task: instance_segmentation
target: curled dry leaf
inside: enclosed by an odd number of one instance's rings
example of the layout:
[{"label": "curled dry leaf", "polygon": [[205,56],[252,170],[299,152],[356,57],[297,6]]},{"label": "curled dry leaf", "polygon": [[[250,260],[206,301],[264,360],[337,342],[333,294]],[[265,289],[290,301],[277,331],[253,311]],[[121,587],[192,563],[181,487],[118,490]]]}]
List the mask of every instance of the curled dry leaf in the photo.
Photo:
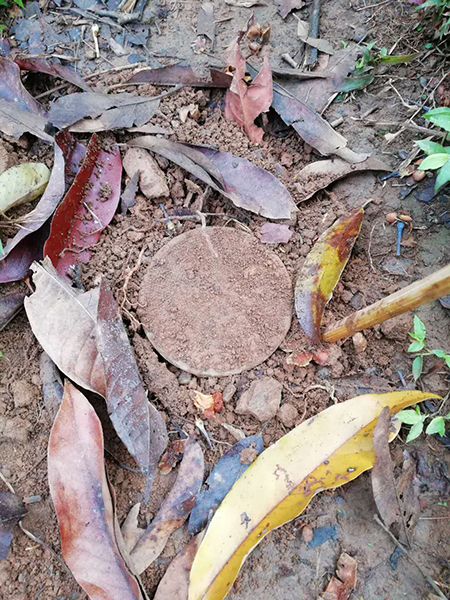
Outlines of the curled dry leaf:
[{"label": "curled dry leaf", "polygon": [[338,560],[336,572],[336,577],[333,576],[327,586],[324,593],[320,597],[321,600],[348,600],[356,586],[356,580],[357,564],[355,559],[345,553],[342,553]]},{"label": "curled dry leaf", "polygon": [[[49,233],[49,223],[34,232],[28,235],[24,241],[13,248],[5,259],[0,260],[0,283],[18,281],[24,278],[29,274],[31,265],[33,261],[42,259],[43,253],[43,247]],[[24,230],[20,230],[17,235],[22,231]]]},{"label": "curled dry leaf", "polygon": [[401,507],[397,496],[396,485],[394,475],[394,464],[391,457],[388,442],[389,435],[390,417],[389,409],[385,407],[379,416],[377,424],[374,430],[373,439],[374,448],[376,459],[371,475],[373,493],[375,502],[381,517],[388,529],[394,526],[395,530],[393,532],[395,536],[400,538],[403,543],[409,543],[405,524],[403,520]]},{"label": "curled dry leaf", "polygon": [[363,207],[355,210],[348,216],[343,216],[321,235],[306,258],[298,277],[295,290],[295,308],[299,323],[306,335],[315,346],[320,346],[320,327],[324,309],[331,297],[333,291],[347,263],[360,230],[364,213]]},{"label": "curled dry leaf", "polygon": [[56,62],[53,60],[47,59],[40,57],[17,57],[14,62],[19,66],[21,70],[35,71],[52,75],[62,79],[86,91],[90,91],[90,89],[81,76],[69,67]]},{"label": "curled dry leaf", "polygon": [[145,136],[133,139],[128,145],[138,147],[146,148],[167,158],[195,176],[229,199],[237,206],[271,219],[290,219],[291,213],[298,210],[285,186],[270,173],[254,165],[246,159],[234,156],[226,152],[221,152],[211,147],[186,144],[149,136]]},{"label": "curled dry leaf", "polygon": [[[160,97],[141,97],[126,93],[109,95],[92,92],[84,92],[63,96],[51,104],[49,112],[49,121],[60,130],[77,124],[70,130],[80,132],[93,132],[106,131],[118,128],[127,128],[135,126],[141,126],[148,122],[159,105]],[[89,116],[92,120],[82,120]]]},{"label": "curled dry leaf", "polygon": [[254,120],[263,112],[268,111],[272,103],[273,94],[271,69],[267,58],[265,58],[262,69],[250,84],[246,82],[245,60],[241,54],[239,44],[239,37],[230,44],[228,62],[234,68],[233,77],[230,87],[226,94],[225,103],[225,119],[234,120],[246,133],[253,143],[261,143],[264,133],[263,129],[254,125]]},{"label": "curled dry leaf", "polygon": [[303,168],[295,177],[297,190],[299,195],[298,203],[309,199],[318,191],[325,188],[332,183],[352,173],[369,170],[384,171],[390,171],[389,165],[376,158],[370,157],[362,162],[355,164],[350,164],[344,160],[339,159],[318,161],[310,164]]},{"label": "curled dry leaf", "polygon": [[19,65],[7,58],[0,57],[0,99],[4,100],[16,108],[27,111],[36,115],[45,116],[46,112],[43,106],[33,98],[25,88],[21,82]]},{"label": "curled dry leaf", "polygon": [[129,570],[119,549],[114,523],[115,518],[113,504],[105,472],[103,436],[101,425],[96,413],[87,400],[70,382],[66,382],[63,400],[51,431],[48,450],[48,475],[50,491],[60,527],[63,557],[75,578],[91,600],[139,600],[143,599],[138,582]]},{"label": "curled dry leaf", "polygon": [[[320,413],[298,426],[261,454],[247,471],[239,478],[221,504],[211,522],[194,560],[190,577],[189,600],[211,599],[222,600],[230,589],[245,559],[270,531],[297,517],[319,491],[338,487],[354,479],[373,466],[375,460],[372,434],[378,417],[384,406],[388,406],[393,414],[407,406],[420,402],[435,395],[414,391],[406,391],[377,395],[363,395],[333,406]],[[242,520],[243,512],[246,518]]]},{"label": "curled dry leaf", "polygon": [[131,558],[135,573],[140,574],[161,554],[170,535],[182,525],[193,508],[203,480],[204,466],[203,452],[198,442],[188,440],[175,484],[164,500],[157,514],[140,538],[131,553]]},{"label": "curled dry leaf", "polygon": [[201,492],[191,513],[189,521],[189,533],[194,534],[198,533],[207,526],[208,521],[234,484],[264,449],[264,446],[261,434],[257,434],[243,439],[235,443],[220,459],[210,474],[206,481],[206,489]]},{"label": "curled dry leaf", "polygon": [[49,180],[50,175],[50,171],[44,163],[23,163],[14,166],[0,174],[0,212],[5,212],[15,206],[25,203],[31,202],[43,194]]},{"label": "curled dry leaf", "polygon": [[13,536],[11,532],[16,524],[26,515],[27,511],[21,498],[17,495],[9,491],[0,491],[0,560],[5,559],[8,553],[10,543],[12,540]]},{"label": "curled dry leaf", "polygon": [[189,576],[191,568],[193,562],[199,546],[203,538],[204,533],[198,533],[187,545],[171,562],[158,586],[153,600],[188,600]]},{"label": "curled dry leaf", "polygon": [[24,299],[26,295],[25,293],[11,293],[0,297],[0,331],[2,331],[6,326],[16,315],[23,307]]},{"label": "curled dry leaf", "polygon": [[180,439],[182,440],[177,440],[168,444],[167,448],[162,457],[158,465],[160,472],[165,475],[172,471],[172,470],[176,465],[182,458],[185,450],[186,439]]},{"label": "curled dry leaf", "polygon": [[115,213],[119,202],[122,171],[122,163],[118,147],[114,144],[109,152],[101,149],[98,137],[94,133],[89,143],[86,155],[72,185],[56,211],[52,221],[50,235],[44,246],[44,255],[49,256],[58,273],[63,276],[68,277],[78,262],[87,263],[92,255],[89,248],[99,240],[102,230],[109,224]]}]

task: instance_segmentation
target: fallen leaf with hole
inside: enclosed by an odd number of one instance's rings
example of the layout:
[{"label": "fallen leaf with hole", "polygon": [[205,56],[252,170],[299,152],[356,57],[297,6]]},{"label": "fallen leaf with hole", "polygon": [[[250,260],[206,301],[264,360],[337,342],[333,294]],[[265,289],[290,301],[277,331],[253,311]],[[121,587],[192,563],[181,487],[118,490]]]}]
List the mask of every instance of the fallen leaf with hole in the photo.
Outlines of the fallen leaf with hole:
[{"label": "fallen leaf with hole", "polygon": [[197,15],[197,28],[196,26],[197,40],[194,42],[193,47],[194,53],[200,53],[207,50],[208,51],[212,50],[214,46],[215,32],[214,7],[214,2],[207,1],[202,3],[202,4]]},{"label": "fallen leaf with hole", "polygon": [[175,237],[154,255],[144,275],[139,294],[138,315],[148,338],[159,354],[172,364],[185,371],[202,376],[224,376],[239,373],[263,362],[279,347],[289,330],[292,314],[292,293],[291,280],[281,260],[268,248],[251,235],[230,227],[207,227],[194,229]]},{"label": "fallen leaf with hole", "polygon": [[237,480],[249,467],[264,449],[261,433],[245,438],[235,443],[219,460],[211,472],[205,483],[205,488],[199,495],[189,518],[189,533],[196,534],[206,527],[210,518]]},{"label": "fallen leaf with hole", "polygon": [[320,596],[320,600],[348,600],[356,586],[356,580],[357,564],[355,559],[345,553],[342,553],[338,560],[336,572],[336,576],[332,576],[325,590]]},{"label": "fallen leaf with hole", "polygon": [[404,391],[385,394],[360,396],[330,407],[295,428],[262,453],[245,473],[236,482],[217,510],[207,530],[193,563],[190,577],[189,600],[198,600],[205,598],[220,600],[227,595],[243,563],[254,547],[258,545],[269,532],[300,515],[314,495],[321,491],[338,487],[354,479],[373,466],[375,459],[372,434],[378,418],[384,406],[388,406],[393,414],[408,406],[436,395],[414,391]]},{"label": "fallen leaf with hole", "polygon": [[103,435],[100,421],[85,396],[70,383],[66,381],[63,400],[50,434],[48,452],[48,475],[50,492],[57,515],[61,534],[62,552],[64,559],[75,578],[91,600],[113,600],[119,596],[122,600],[143,600],[139,584],[128,567],[123,552],[123,544],[117,537],[121,530],[116,529],[113,502],[105,473]]},{"label": "fallen leaf with hole", "polygon": [[59,372],[55,364],[45,352],[42,352],[40,359],[40,375],[42,387],[42,393],[45,407],[53,423],[61,404],[64,392],[64,389]]},{"label": "fallen leaf with hole", "polygon": [[15,63],[19,66],[21,70],[34,71],[41,73],[45,73],[64,80],[86,91],[90,91],[90,88],[79,74],[69,67],[61,64],[53,60],[39,57],[27,57],[19,57],[15,58]]},{"label": "fallen leaf with hole", "polygon": [[17,495],[9,491],[0,491],[0,561],[6,558],[8,554],[10,544],[13,538],[12,531],[15,525],[27,514],[27,510],[21,498]]},{"label": "fallen leaf with hole", "polygon": [[44,107],[32,97],[23,85],[20,76],[20,68],[16,63],[6,58],[0,57],[0,98],[20,110],[44,117],[46,114]]},{"label": "fallen leaf with hole", "polygon": [[389,172],[390,168],[387,164],[376,158],[370,157],[362,162],[355,164],[350,164],[344,160],[339,159],[318,161],[309,164],[300,171],[295,177],[295,184],[298,193],[297,202],[301,202],[309,199],[318,191],[327,187],[332,183],[346,176],[356,172],[372,170]]},{"label": "fallen leaf with hole", "polygon": [[203,481],[204,467],[203,453],[199,443],[190,439],[186,442],[184,456],[180,466],[175,484],[165,498],[155,517],[146,530],[142,532],[130,555],[134,570],[138,574],[142,573],[151,563],[155,561],[164,549],[170,535],[181,526],[189,515],[194,505]]},{"label": "fallen leaf with hole", "polygon": [[228,88],[231,82],[232,78],[231,74],[225,73],[222,71],[214,69],[210,69],[210,78],[200,77],[195,74],[191,66],[182,61],[175,64],[152,69],[143,69],[134,74],[128,81],[131,83],[150,83],[154,85],[176,85],[181,84],[194,87],[211,87]]},{"label": "fallen leaf with hole", "polygon": [[106,394],[108,413],[115,430],[148,479],[148,491],[160,458],[167,446],[168,438],[165,422],[160,413],[148,401],[139,373],[128,337],[112,293],[104,280],[102,280],[99,293],[96,334],[98,351],[102,359],[105,372]]},{"label": "fallen leaf with hole", "polygon": [[252,164],[248,159],[235,156],[226,152],[221,152],[212,147],[187,144],[150,136],[136,138],[127,144],[132,147],[146,148],[163,156],[175,163],[229,199],[237,206],[271,219],[289,219],[292,213],[298,210],[285,186],[269,172]]},{"label": "fallen leaf with hole", "polygon": [[90,247],[98,241],[104,228],[110,223],[116,211],[120,197],[122,170],[122,162],[118,147],[114,144],[109,151],[101,149],[100,142],[95,133],[89,143],[86,155],[72,185],[56,211],[52,220],[50,235],[44,246],[44,255],[49,257],[59,274],[69,279],[78,262],[87,263],[91,256]]},{"label": "fallen leaf with hole", "polygon": [[0,175],[0,213],[4,213],[13,207],[25,203],[31,202],[43,194],[50,178],[50,171],[44,163],[22,163],[9,168]]},{"label": "fallen leaf with hole", "polygon": [[245,79],[245,60],[240,52],[239,37],[230,44],[228,52],[228,63],[234,68],[232,81],[225,98],[225,119],[233,120],[245,131],[251,142],[257,144],[262,142],[264,130],[254,124],[254,120],[263,112],[267,112],[271,106],[273,97],[271,69],[267,57],[264,61],[263,67],[255,78],[248,84]]},{"label": "fallen leaf with hole", "polygon": [[305,2],[302,0],[275,0],[275,4],[277,5],[277,11],[284,20],[288,14],[293,10],[299,10],[304,6]]},{"label": "fallen leaf with hole", "polygon": [[189,575],[192,564],[199,546],[203,538],[204,533],[198,533],[187,545],[171,562],[159,584],[153,600],[188,600]]},{"label": "fallen leaf with hole", "polygon": [[394,475],[394,464],[391,457],[388,444],[390,421],[390,415],[389,410],[386,406],[381,413],[374,431],[373,438],[374,448],[376,459],[371,475],[372,486],[374,498],[379,513],[384,523],[389,530],[394,526],[393,533],[403,543],[409,544],[408,534],[406,529],[406,525],[403,519],[402,510],[397,493]]},{"label": "fallen leaf with hole", "polygon": [[397,495],[401,511],[402,517],[404,521],[409,539],[411,539],[420,517],[421,511],[419,496],[420,486],[416,485],[416,461],[408,451],[404,449],[403,454],[403,459],[402,472],[396,483],[396,487]]},{"label": "fallen leaf with hole", "polygon": [[59,129],[70,128],[74,132],[91,132],[108,131],[120,128],[129,128],[135,126],[142,126],[150,120],[159,106],[160,98],[141,97],[126,93],[109,95],[92,92],[83,92],[63,96],[51,104],[48,117],[51,123]]},{"label": "fallen leaf with hole", "polygon": [[0,331],[2,331],[6,326],[16,315],[22,308],[26,294],[22,292],[18,293],[11,293],[0,297]]},{"label": "fallen leaf with hole", "polygon": [[264,223],[261,228],[261,242],[269,244],[288,243],[292,236],[292,232],[287,225],[282,224],[268,223]]},{"label": "fallen leaf with hole", "polygon": [[349,259],[354,244],[358,236],[361,227],[364,214],[363,208],[353,210],[350,215],[341,217],[328,229],[321,235],[306,258],[298,276],[295,289],[295,308],[299,323],[308,338],[316,347],[320,347],[320,327],[324,310],[341,275]]}]

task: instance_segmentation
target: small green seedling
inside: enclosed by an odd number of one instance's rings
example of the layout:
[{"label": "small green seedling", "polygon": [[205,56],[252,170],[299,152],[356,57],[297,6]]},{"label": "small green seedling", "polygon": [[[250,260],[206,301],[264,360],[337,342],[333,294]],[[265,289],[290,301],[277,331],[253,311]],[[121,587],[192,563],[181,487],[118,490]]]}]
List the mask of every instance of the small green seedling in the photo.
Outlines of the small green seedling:
[{"label": "small green seedling", "polygon": [[450,368],[450,355],[439,349],[431,350],[426,347],[426,329],[424,324],[416,314],[414,317],[414,328],[413,333],[407,334],[414,340],[408,348],[408,352],[416,354],[412,366],[412,372],[415,382],[421,376],[423,369],[423,357],[433,355],[441,359],[444,359],[446,365]]},{"label": "small green seedling", "polygon": [[[435,192],[437,192],[450,181],[450,146],[444,146],[445,136],[444,141],[440,144],[427,140],[422,140],[415,143],[428,155],[422,162],[419,167],[420,170],[437,170],[437,175],[435,187]],[[440,107],[429,111],[424,115],[429,121],[445,130],[446,132],[450,132],[450,108],[444,107]]]},{"label": "small green seedling", "polygon": [[397,413],[396,416],[402,423],[412,426],[405,441],[409,442],[417,438],[422,433],[426,419],[431,419],[425,430],[426,434],[430,435],[435,434],[439,434],[441,437],[445,435],[445,421],[450,419],[450,413],[444,416],[422,415],[418,406],[415,409],[403,410]]},{"label": "small green seedling", "polygon": [[443,39],[445,35],[447,35],[450,29],[450,0],[427,0],[416,8],[416,12],[417,11],[425,9],[431,9],[435,11],[436,17],[436,23],[439,28],[439,38]]}]

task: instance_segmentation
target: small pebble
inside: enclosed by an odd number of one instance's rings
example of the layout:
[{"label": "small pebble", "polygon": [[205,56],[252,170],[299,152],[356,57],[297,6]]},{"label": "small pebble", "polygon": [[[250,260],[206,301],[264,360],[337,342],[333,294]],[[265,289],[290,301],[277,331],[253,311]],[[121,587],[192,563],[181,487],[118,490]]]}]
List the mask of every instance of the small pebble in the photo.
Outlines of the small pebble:
[{"label": "small pebble", "polygon": [[278,412],[278,416],[284,426],[288,428],[292,428],[295,424],[295,422],[298,417],[298,412],[297,408],[293,405],[288,403],[284,403],[280,408]]},{"label": "small pebble", "polygon": [[190,382],[192,378],[192,374],[189,373],[182,370],[178,377],[178,380],[181,385],[186,385]]},{"label": "small pebble", "polygon": [[421,181],[422,180],[426,177],[426,172],[422,170],[415,170],[412,176],[414,181],[417,182]]},{"label": "small pebble", "polygon": [[223,395],[223,401],[225,404],[230,401],[236,392],[237,389],[235,385],[229,382],[223,390],[222,397]]},{"label": "small pebble", "polygon": [[366,339],[361,332],[358,332],[352,336],[353,345],[357,354],[362,354],[360,353],[366,352],[365,351],[367,347],[367,341]]}]

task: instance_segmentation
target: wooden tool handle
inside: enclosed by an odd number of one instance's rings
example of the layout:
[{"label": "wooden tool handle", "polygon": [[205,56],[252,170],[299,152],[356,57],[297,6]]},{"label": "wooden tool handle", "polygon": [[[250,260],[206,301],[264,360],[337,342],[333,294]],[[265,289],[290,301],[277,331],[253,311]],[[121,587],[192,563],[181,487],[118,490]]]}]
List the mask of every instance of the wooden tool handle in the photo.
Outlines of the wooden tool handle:
[{"label": "wooden tool handle", "polygon": [[443,296],[450,294],[450,264],[435,273],[400,290],[373,304],[350,315],[328,328],[322,336],[323,341],[331,343],[352,335],[357,332],[368,328]]}]

